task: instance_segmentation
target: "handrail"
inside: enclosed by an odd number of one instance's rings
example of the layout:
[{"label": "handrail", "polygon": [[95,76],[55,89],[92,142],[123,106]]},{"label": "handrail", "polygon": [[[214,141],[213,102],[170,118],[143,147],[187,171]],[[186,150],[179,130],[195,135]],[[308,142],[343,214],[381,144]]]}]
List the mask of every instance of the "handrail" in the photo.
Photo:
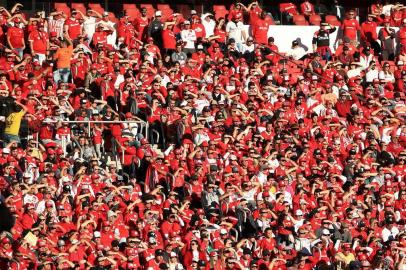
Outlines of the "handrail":
[{"label": "handrail", "polygon": [[142,120],[138,118],[140,120],[104,120],[106,121],[100,120],[66,120],[58,121],[62,123],[76,124],[83,123],[88,124],[88,128],[89,136],[90,138],[90,133],[91,129],[90,128],[90,124],[96,123],[107,124],[112,124],[131,123],[136,123],[145,126],[145,137],[148,138],[148,130],[149,126],[148,122]]}]

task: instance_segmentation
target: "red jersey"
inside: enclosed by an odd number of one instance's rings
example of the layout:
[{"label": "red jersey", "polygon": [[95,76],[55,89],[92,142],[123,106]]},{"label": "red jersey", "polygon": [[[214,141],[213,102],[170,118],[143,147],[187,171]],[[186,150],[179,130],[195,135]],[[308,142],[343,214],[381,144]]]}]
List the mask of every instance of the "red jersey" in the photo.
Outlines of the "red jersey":
[{"label": "red jersey", "polygon": [[343,31],[343,36],[347,36],[350,40],[356,40],[357,38],[357,31],[359,31],[361,30],[358,22],[356,19],[345,19],[343,22],[341,27]]},{"label": "red jersey", "polygon": [[259,19],[253,24],[252,32],[254,40],[258,43],[265,44],[267,44],[267,39],[269,24],[269,22],[265,20]]},{"label": "red jersey", "polygon": [[48,34],[45,32],[34,30],[35,31],[31,32],[28,38],[29,41],[33,43],[33,49],[35,53],[44,54],[46,54],[48,38]]},{"label": "red jersey", "polygon": [[81,33],[81,24],[75,19],[70,18],[65,21],[65,26],[69,27],[68,28],[67,30],[69,35],[69,36],[72,40],[77,38]]},{"label": "red jersey", "polygon": [[16,27],[10,27],[7,32],[7,36],[9,37],[10,43],[13,48],[22,48],[24,45],[23,41],[24,39],[24,33],[23,29]]}]

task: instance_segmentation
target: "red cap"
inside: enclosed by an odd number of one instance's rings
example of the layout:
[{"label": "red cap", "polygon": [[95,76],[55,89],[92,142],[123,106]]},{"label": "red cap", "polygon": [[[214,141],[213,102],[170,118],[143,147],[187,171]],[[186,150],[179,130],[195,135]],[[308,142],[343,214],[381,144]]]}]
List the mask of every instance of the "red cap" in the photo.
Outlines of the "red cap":
[{"label": "red cap", "polygon": [[4,237],[1,242],[3,243],[1,244],[11,243],[10,239],[8,237]]},{"label": "red cap", "polygon": [[337,80],[343,80],[344,79],[343,76],[338,74],[336,77]]},{"label": "red cap", "polygon": [[50,148],[47,150],[48,155],[49,154],[50,155],[55,154],[55,150]]},{"label": "red cap", "polygon": [[281,181],[277,184],[281,187],[282,187],[286,186],[286,182],[285,181]]},{"label": "red cap", "polygon": [[385,18],[383,21],[383,23],[390,23],[390,19],[389,18]]},{"label": "red cap", "polygon": [[131,112],[127,112],[125,115],[125,118],[132,118],[133,116]]},{"label": "red cap", "polygon": [[155,40],[151,37],[148,37],[147,42],[150,42]]},{"label": "red cap", "polygon": [[47,206],[45,207],[52,207],[53,205],[54,204],[50,201],[47,201],[45,205]]},{"label": "red cap", "polygon": [[103,221],[103,226],[105,227],[110,226],[110,222],[106,220],[107,221]]}]

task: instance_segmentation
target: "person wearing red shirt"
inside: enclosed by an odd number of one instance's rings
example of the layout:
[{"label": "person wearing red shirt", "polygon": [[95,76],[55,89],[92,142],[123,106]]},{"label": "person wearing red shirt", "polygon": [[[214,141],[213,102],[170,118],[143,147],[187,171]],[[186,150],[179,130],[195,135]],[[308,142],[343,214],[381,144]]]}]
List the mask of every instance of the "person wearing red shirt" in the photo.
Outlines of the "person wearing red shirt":
[{"label": "person wearing red shirt", "polygon": [[147,37],[147,32],[148,26],[150,22],[150,18],[147,15],[147,10],[144,6],[141,10],[141,16],[140,16],[136,19],[135,19],[133,23],[136,31],[137,31],[137,36],[140,40],[145,41]]},{"label": "person wearing red shirt", "polygon": [[315,14],[314,5],[309,2],[310,1],[304,0],[302,4],[300,6],[301,13],[307,17],[308,17]]},{"label": "person wearing red shirt", "polygon": [[201,21],[200,17],[196,16],[193,16],[192,19],[191,29],[195,31],[196,37],[198,39],[205,39],[206,35],[205,27],[204,26],[201,22]]},{"label": "person wearing red shirt", "polygon": [[176,39],[175,34],[173,30],[174,26],[177,23],[174,21],[170,21],[172,22],[168,22],[164,23],[163,29],[162,32],[163,48],[166,52],[166,54],[171,55],[176,49]]},{"label": "person wearing red shirt", "polygon": [[72,10],[71,17],[66,20],[64,24],[64,31],[67,33],[71,40],[75,40],[76,39],[81,35],[82,35],[82,28],[81,24],[77,18],[77,12]]},{"label": "person wearing red shirt", "polygon": [[16,17],[13,22],[14,22],[14,26],[8,28],[7,33],[7,43],[9,47],[11,50],[15,50],[17,51],[20,58],[24,57],[23,56],[23,52],[26,46],[25,44],[24,35],[23,24],[20,18]]},{"label": "person wearing red shirt", "polygon": [[45,30],[45,25],[42,23],[40,23],[37,30],[32,31],[29,36],[28,39],[30,45],[31,53],[33,57],[37,58],[37,59],[41,66],[42,62],[46,59],[47,52],[49,48],[49,39],[48,35]]},{"label": "person wearing red shirt", "polygon": [[375,52],[379,52],[380,47],[377,43],[378,36],[377,35],[377,24],[374,20],[375,16],[372,14],[368,14],[367,20],[361,24],[361,41],[365,44],[369,45],[373,48]]},{"label": "person wearing red shirt", "polygon": [[252,26],[252,35],[255,41],[256,42],[262,44],[267,44],[268,38],[269,21],[265,20],[266,14],[265,12],[262,12],[260,16],[255,22]]},{"label": "person wearing red shirt", "polygon": [[298,15],[299,14],[297,9],[296,5],[291,2],[287,2],[285,3],[281,3],[279,7],[280,7],[280,12],[285,16],[289,23],[291,21],[294,15]]},{"label": "person wearing red shirt", "polygon": [[341,30],[343,31],[343,36],[349,38],[351,42],[356,46],[359,39],[359,37],[358,39],[361,30],[360,26],[358,22],[355,18],[356,15],[354,10],[350,10],[347,14],[347,17],[343,22],[341,26]]},{"label": "person wearing red shirt", "polygon": [[107,37],[108,35],[106,31],[103,30],[105,30],[103,25],[101,24],[100,23],[97,27],[96,31],[93,35],[92,40],[93,46],[97,46],[100,44],[104,45],[102,46],[107,46]]}]

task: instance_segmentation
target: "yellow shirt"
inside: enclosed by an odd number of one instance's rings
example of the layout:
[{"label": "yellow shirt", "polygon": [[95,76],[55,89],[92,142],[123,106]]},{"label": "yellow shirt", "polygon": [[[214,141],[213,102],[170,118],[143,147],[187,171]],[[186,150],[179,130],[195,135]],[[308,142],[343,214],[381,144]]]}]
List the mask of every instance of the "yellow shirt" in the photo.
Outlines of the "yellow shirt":
[{"label": "yellow shirt", "polygon": [[5,135],[6,134],[18,136],[21,122],[22,117],[24,116],[25,112],[23,109],[22,111],[10,114],[6,119]]}]

